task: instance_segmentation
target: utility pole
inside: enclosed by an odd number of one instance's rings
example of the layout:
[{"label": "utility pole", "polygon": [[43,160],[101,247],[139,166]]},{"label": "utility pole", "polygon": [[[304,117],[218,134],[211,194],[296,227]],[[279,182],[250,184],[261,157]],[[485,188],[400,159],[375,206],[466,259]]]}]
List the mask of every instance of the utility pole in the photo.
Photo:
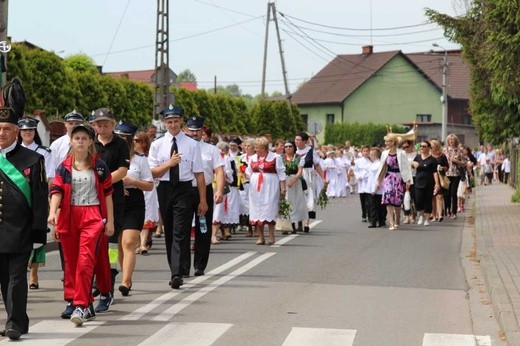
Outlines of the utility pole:
[{"label": "utility pole", "polygon": [[448,62],[447,50],[445,50],[443,60],[442,71],[443,75],[442,90],[442,120],[441,137],[443,142],[445,142],[447,137],[448,110],[447,82]]},{"label": "utility pole", "polygon": [[156,37],[155,68],[154,81],[155,87],[154,98],[153,119],[158,120],[160,111],[167,107],[170,103],[174,103],[173,96],[170,92],[170,85],[174,82],[172,76],[173,74],[169,67],[169,20],[168,16],[169,12],[169,0],[157,0],[157,14]]},{"label": "utility pole", "polygon": [[268,48],[268,44],[269,26],[271,10],[271,7],[272,3],[270,2],[268,3],[267,12],[266,26],[265,35],[264,47],[263,68],[262,77],[261,96],[262,100],[265,96],[265,92],[266,72],[267,54]]},{"label": "utility pole", "polygon": [[285,95],[290,113],[291,111],[291,105],[290,98],[291,96],[289,90],[287,76],[287,72],[285,63],[281,37],[277,17],[275,3],[269,1],[267,9],[267,15],[265,36],[264,49],[263,71],[262,78],[262,82],[261,97],[265,98],[266,71],[267,59],[268,42],[269,30],[269,26],[271,18],[271,12],[274,20],[275,26],[280,57],[284,84],[285,90]]},{"label": "utility pole", "polygon": [[448,105],[447,84],[448,86],[447,76],[449,63],[448,62],[448,53],[447,49],[443,47],[436,43],[432,43],[432,46],[440,48],[444,50],[444,53],[442,65],[442,75],[443,73],[442,82],[442,94],[441,98],[442,110],[441,136],[442,142],[445,142],[447,135],[448,111]]},{"label": "utility pole", "polygon": [[285,94],[286,98],[289,98],[289,90],[287,78],[287,74],[284,57],[281,38],[276,12],[275,3],[272,3],[272,7],[273,17],[277,34],[278,44],[282,70],[283,77],[285,89]]},{"label": "utility pole", "polygon": [[[7,40],[8,18],[8,0],[0,0],[0,42],[5,42],[2,44],[2,48],[6,48],[8,43]],[[0,87],[4,87],[7,81],[7,72],[1,72]],[[3,62],[7,67],[7,51],[1,52],[2,56]]]}]

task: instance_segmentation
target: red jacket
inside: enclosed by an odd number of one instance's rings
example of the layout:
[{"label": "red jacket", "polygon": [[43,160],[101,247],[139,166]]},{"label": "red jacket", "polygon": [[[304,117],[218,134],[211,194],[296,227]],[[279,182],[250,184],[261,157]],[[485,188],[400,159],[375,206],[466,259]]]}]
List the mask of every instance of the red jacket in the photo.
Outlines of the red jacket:
[{"label": "red jacket", "polygon": [[[60,193],[62,197],[60,208],[61,208],[56,227],[56,233],[66,233],[70,227],[70,211],[72,191],[72,156],[68,156],[58,168],[57,167],[50,194]],[[113,190],[112,184],[111,173],[105,162],[103,161],[97,155],[93,159],[93,165],[95,174],[96,188],[98,197],[100,204],[100,210],[102,218],[106,220],[107,218],[107,210],[105,197],[112,194]]]}]

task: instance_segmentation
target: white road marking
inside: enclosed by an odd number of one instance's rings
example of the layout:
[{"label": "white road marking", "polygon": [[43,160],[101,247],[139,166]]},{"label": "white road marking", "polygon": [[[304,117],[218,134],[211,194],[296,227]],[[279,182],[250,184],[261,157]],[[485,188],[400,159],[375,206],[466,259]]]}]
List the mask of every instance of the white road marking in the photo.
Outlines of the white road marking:
[{"label": "white road marking", "polygon": [[309,224],[309,228],[311,228],[311,229],[315,227],[323,221],[324,220],[315,220]]},{"label": "white road marking", "polygon": [[[44,320],[32,326],[30,326],[28,334],[22,336],[20,340],[22,341],[23,345],[48,346],[56,346],[65,345],[71,342],[101,325],[106,322],[92,321],[87,322],[81,327],[76,327],[68,320],[56,320]],[[0,344],[10,343],[10,340],[6,337]]]},{"label": "white road marking", "polygon": [[146,314],[162,304],[168,302],[172,298],[182,293],[187,289],[192,288],[196,285],[201,283],[215,276],[247,259],[252,256],[256,254],[256,252],[247,252],[231,260],[217,268],[216,268],[202,276],[197,277],[182,286],[183,290],[177,290],[169,292],[155,299],[149,303],[137,309],[129,314],[124,316],[119,319],[121,320],[137,320]]},{"label": "white road marking", "polygon": [[490,336],[480,336],[460,334],[443,334],[425,333],[423,339],[422,346],[491,346],[491,340]]},{"label": "white road marking", "polygon": [[293,327],[283,344],[285,346],[304,346],[308,345],[311,346],[315,345],[340,346],[344,346],[353,345],[354,339],[356,334],[356,330],[342,329],[311,328]]},{"label": "white road marking", "polygon": [[293,234],[295,235],[290,235],[283,238],[276,242],[276,243],[270,246],[273,248],[275,248],[279,247],[284,244],[288,242],[297,237],[298,237],[298,234]]},{"label": "white road marking", "polygon": [[265,260],[276,254],[277,253],[272,252],[266,253],[260,256],[229,274],[218,279],[208,285],[203,287],[196,292],[188,296],[182,300],[156,316],[151,320],[158,321],[167,321],[174,317],[177,313],[181,311],[192,303],[218,287],[238,276],[253,268]]},{"label": "white road marking", "polygon": [[148,345],[152,346],[169,345],[175,344],[186,346],[207,346],[211,345],[219,338],[230,328],[234,325],[230,324],[218,323],[198,323],[177,322],[167,324],[167,325],[138,345],[146,346]]}]

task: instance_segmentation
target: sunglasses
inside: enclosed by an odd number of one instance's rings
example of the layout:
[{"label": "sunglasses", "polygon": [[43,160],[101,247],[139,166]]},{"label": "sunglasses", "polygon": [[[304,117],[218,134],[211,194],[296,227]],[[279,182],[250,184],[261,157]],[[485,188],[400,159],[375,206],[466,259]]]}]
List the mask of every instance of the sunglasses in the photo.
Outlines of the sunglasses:
[{"label": "sunglasses", "polygon": [[408,146],[403,146],[402,149],[406,149],[410,147],[411,146],[406,145]]},{"label": "sunglasses", "polygon": [[427,145],[420,145],[421,148],[429,148],[429,146]]},{"label": "sunglasses", "polygon": [[287,148],[293,148],[293,146],[291,145],[287,145],[283,147]]}]

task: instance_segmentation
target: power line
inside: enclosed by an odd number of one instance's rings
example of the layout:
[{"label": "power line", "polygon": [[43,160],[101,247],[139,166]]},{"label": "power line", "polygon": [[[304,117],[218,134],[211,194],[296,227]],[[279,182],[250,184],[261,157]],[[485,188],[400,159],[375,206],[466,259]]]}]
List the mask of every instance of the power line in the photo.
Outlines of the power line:
[{"label": "power line", "polygon": [[256,16],[249,14],[231,9],[214,4],[213,2],[209,3],[204,1],[198,0],[191,0],[197,2],[204,4],[208,6],[214,7],[219,9],[231,12],[250,17],[252,18]]},{"label": "power line", "polygon": [[117,27],[113,37],[107,53],[106,54],[105,58],[102,65],[105,65],[106,62],[110,53],[116,38],[117,34],[119,30],[128,8],[131,0],[128,0],[124,10]]},{"label": "power line", "polygon": [[279,12],[281,16],[286,17],[292,18],[295,20],[303,22],[309,24],[328,28],[341,30],[360,31],[383,31],[398,30],[416,27],[425,26],[433,23],[432,21],[428,21],[424,23],[415,24],[411,25],[383,28],[352,28],[332,26],[327,25],[309,21],[298,18],[281,12]]},{"label": "power line", "polygon": [[362,38],[371,37],[392,37],[403,36],[414,35],[429,32],[441,30],[441,28],[435,28],[416,31],[399,33],[391,34],[378,34],[374,35],[366,34],[347,34],[334,32],[315,29],[303,26],[297,26],[304,30],[320,33],[336,36],[345,37],[364,37]]},{"label": "power line", "polygon": [[[254,18],[253,18],[237,23],[217,28],[203,32],[195,34],[182,37],[175,39],[169,40],[169,42],[176,42],[191,38],[200,36],[212,33],[226,29],[232,27],[253,21],[264,17],[266,16],[259,16]],[[154,45],[147,45],[131,48],[116,51],[112,51],[105,53],[99,53],[90,55],[91,57],[102,56],[104,55],[122,53],[154,47]]]}]

